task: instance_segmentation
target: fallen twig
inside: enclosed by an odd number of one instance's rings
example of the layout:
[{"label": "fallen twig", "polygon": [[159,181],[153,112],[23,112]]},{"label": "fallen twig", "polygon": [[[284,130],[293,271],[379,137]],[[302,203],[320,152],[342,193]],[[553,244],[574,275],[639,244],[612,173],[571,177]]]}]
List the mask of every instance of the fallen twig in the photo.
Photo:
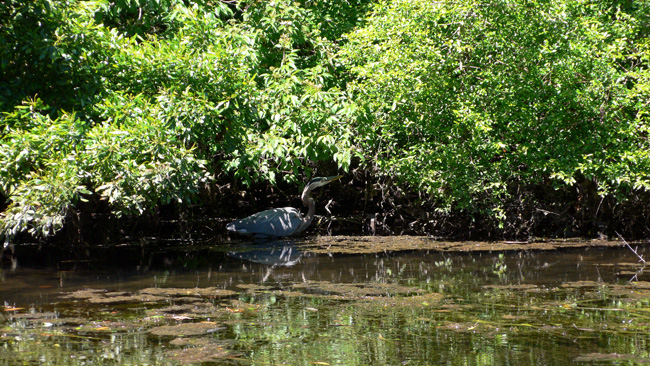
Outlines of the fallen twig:
[{"label": "fallen twig", "polygon": [[644,263],[644,266],[646,262],[645,260],[642,256],[637,253],[637,249],[633,249],[621,235],[617,232],[616,233],[617,235],[630,250],[639,258],[640,262]]}]

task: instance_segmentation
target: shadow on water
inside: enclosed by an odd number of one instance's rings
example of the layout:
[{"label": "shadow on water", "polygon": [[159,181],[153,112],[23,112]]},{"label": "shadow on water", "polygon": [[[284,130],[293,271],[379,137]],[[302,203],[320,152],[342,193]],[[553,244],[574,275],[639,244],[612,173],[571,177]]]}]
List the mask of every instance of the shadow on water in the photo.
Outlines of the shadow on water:
[{"label": "shadow on water", "polygon": [[0,313],[0,364],[17,365],[157,364],[330,365],[430,365],[434,364],[469,365],[571,364],[576,363],[639,364],[650,360],[650,277],[629,250],[618,248],[583,248],[566,250],[456,253],[415,251],[350,254],[317,253],[309,239],[260,242],[231,242],[197,246],[142,243],[113,247],[79,248],[16,246],[13,261],[0,272],[0,299],[5,306]]}]

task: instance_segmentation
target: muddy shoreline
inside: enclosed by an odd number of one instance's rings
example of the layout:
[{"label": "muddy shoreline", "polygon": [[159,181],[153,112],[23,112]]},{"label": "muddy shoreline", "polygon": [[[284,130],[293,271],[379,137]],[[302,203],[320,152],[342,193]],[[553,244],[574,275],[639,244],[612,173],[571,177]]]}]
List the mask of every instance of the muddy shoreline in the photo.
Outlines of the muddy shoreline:
[{"label": "muddy shoreline", "polygon": [[[621,241],[590,239],[563,239],[543,240],[527,242],[519,241],[445,241],[423,236],[388,236],[384,237],[374,236],[319,236],[300,246],[303,251],[321,254],[366,254],[388,252],[413,251],[466,252],[534,251],[592,247],[621,247],[626,245]],[[633,246],[640,245],[647,245],[647,242],[638,241],[629,244]]]}]

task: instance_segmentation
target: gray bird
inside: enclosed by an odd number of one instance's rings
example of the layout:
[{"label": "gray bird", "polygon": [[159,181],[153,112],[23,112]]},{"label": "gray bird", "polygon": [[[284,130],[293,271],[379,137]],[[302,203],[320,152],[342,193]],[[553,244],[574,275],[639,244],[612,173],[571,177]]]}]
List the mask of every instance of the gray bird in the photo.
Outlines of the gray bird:
[{"label": "gray bird", "polygon": [[257,213],[242,219],[233,221],[226,226],[227,230],[231,231],[244,235],[279,237],[294,235],[303,232],[311,223],[314,217],[315,209],[315,204],[314,199],[309,196],[313,189],[323,186],[331,182],[342,178],[342,176],[334,176],[330,177],[318,177],[311,180],[304,189],[301,196],[304,206],[309,208],[306,216],[302,215],[299,210],[291,207],[277,208],[264,211]]}]

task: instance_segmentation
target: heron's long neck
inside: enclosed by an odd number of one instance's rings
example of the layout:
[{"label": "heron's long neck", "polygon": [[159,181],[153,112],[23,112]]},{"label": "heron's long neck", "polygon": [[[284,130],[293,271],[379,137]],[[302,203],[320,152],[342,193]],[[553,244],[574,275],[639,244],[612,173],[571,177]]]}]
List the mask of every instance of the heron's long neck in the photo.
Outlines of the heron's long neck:
[{"label": "heron's long neck", "polygon": [[308,187],[303,191],[302,196],[303,206],[308,207],[308,211],[307,215],[303,218],[303,221],[305,225],[309,225],[312,221],[315,213],[315,201],[310,196],[311,189],[312,188]]}]

